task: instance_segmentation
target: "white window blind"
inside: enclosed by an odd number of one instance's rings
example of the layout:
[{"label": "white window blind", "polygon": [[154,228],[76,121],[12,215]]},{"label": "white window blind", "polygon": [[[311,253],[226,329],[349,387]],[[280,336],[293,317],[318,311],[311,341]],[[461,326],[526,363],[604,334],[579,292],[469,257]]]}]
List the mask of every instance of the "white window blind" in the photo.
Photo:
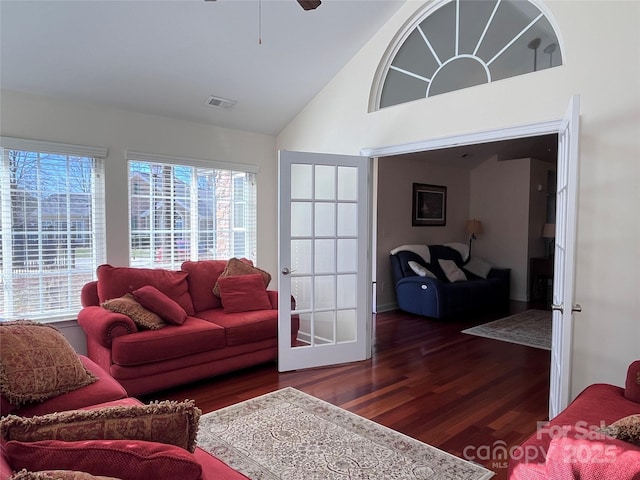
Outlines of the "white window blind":
[{"label": "white window blind", "polygon": [[229,164],[210,166],[203,162],[140,153],[128,152],[129,173],[130,261],[131,266],[178,269],[184,260],[227,259],[233,257],[244,257],[256,261],[256,198],[255,167]]},{"label": "white window blind", "polygon": [[105,261],[104,159],[108,149],[102,148],[45,142],[0,136],[0,254],[1,272],[0,321],[19,318],[50,321],[74,318],[81,307],[80,292],[83,285],[95,278],[96,267]]}]

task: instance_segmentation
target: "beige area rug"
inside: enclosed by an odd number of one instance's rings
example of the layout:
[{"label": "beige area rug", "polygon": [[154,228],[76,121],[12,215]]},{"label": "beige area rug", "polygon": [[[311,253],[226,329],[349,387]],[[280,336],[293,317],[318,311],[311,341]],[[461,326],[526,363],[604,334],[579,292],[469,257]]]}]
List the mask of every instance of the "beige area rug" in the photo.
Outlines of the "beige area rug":
[{"label": "beige area rug", "polygon": [[551,350],[552,327],[552,312],[545,310],[538,310],[532,309],[494,321],[464,330],[461,332],[473,335],[519,344],[547,350]]},{"label": "beige area rug", "polygon": [[391,479],[472,480],[488,479],[495,474],[489,470],[440,450],[292,388],[289,387],[201,416],[197,444],[251,479],[324,480],[338,479],[379,480]]}]

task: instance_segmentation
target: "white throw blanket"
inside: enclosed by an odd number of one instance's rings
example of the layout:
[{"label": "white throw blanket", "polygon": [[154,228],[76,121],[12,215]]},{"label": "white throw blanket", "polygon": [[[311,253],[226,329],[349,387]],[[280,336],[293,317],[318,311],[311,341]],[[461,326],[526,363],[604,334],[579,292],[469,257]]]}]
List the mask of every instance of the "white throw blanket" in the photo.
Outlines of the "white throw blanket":
[{"label": "white throw blanket", "polygon": [[413,244],[415,245],[403,245],[392,249],[390,253],[393,255],[397,254],[400,251],[410,251],[417,254],[424,260],[425,264],[430,264],[430,255],[429,246],[423,245]]}]

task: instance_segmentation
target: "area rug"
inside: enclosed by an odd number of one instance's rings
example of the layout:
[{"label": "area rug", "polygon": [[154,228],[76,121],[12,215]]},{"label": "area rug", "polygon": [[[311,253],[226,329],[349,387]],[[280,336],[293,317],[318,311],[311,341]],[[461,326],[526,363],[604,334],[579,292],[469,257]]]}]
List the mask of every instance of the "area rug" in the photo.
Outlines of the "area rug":
[{"label": "area rug", "polygon": [[532,309],[494,321],[464,330],[461,332],[473,335],[519,344],[551,351],[552,324],[552,311]]},{"label": "area rug", "polygon": [[203,415],[199,421],[198,446],[211,453],[251,479],[322,480],[343,479],[374,480],[397,479],[479,480],[491,478],[495,474],[483,467],[467,461],[292,388],[288,387],[271,393]]}]

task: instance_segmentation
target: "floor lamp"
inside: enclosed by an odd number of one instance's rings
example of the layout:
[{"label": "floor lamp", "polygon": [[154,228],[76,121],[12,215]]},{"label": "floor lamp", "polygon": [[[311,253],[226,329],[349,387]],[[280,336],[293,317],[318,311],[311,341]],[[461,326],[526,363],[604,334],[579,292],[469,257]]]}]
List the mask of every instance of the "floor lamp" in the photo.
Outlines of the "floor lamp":
[{"label": "floor lamp", "polygon": [[471,251],[472,241],[477,238],[476,235],[478,234],[482,234],[483,230],[482,223],[476,219],[472,219],[467,221],[465,227],[465,233],[469,234],[469,259],[471,256]]}]

